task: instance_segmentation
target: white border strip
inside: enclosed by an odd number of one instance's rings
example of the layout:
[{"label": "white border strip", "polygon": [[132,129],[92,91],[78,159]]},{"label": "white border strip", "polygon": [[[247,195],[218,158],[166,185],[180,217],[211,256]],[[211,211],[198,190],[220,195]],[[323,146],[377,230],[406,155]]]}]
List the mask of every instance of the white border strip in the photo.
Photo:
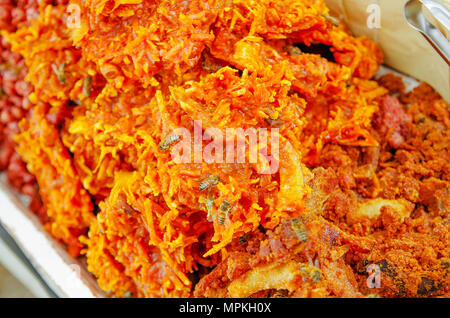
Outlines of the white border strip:
[{"label": "white border strip", "polygon": [[[11,191],[5,180],[0,180],[0,221],[7,231],[11,235],[38,272],[55,293],[61,297],[80,298],[102,297],[104,295],[97,285],[94,279],[81,262],[71,257],[58,242],[57,242],[44,230],[42,225],[37,217],[23,205],[17,194]],[[13,274],[17,275],[19,280],[26,280],[30,277],[20,277],[20,269],[16,270],[11,266]],[[24,285],[29,286],[27,280]]]}]

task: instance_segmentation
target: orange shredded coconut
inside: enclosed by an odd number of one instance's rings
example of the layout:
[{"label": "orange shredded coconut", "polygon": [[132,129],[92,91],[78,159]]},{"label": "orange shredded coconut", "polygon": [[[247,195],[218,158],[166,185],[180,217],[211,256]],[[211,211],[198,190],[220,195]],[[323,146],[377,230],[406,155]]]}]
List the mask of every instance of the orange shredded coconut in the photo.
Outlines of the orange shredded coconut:
[{"label": "orange shredded coconut", "polygon": [[40,194],[50,220],[45,225],[50,233],[67,244],[69,253],[74,256],[78,256],[83,246],[77,238],[83,234],[95,218],[92,212],[93,206],[89,195],[82,185],[73,164],[69,153],[62,143],[59,135],[59,131],[45,119],[45,106],[39,105],[34,108],[32,118],[28,121],[22,123],[23,133],[16,136],[17,150],[27,164],[28,170],[35,175],[40,186]]},{"label": "orange shredded coconut", "polygon": [[[348,263],[349,259],[361,259],[374,247],[376,238],[366,233],[391,219],[393,223],[414,222],[389,210],[394,204],[384,206],[378,220],[370,224],[358,221],[359,214],[352,210],[352,225],[344,226],[345,195],[359,201],[355,188],[368,197],[376,198],[390,182],[389,175],[345,164],[358,162],[362,156],[341,153],[349,149],[362,152],[404,143],[402,121],[395,127],[387,117],[376,117],[387,109],[395,108],[399,117],[403,114],[394,102],[385,99],[389,90],[372,80],[382,61],[382,51],[365,37],[353,37],[343,24],[332,23],[325,2],[316,0],[253,1],[191,0],[187,1],[109,0],[75,0],[66,5],[41,4],[39,17],[12,33],[2,31],[14,51],[22,55],[29,70],[26,78],[35,88],[29,97],[34,106],[30,117],[21,121],[22,132],[16,136],[17,150],[37,178],[40,194],[49,218],[46,228],[67,246],[72,256],[85,255],[89,269],[97,278],[101,288],[116,296],[156,297],[225,296],[274,296],[275,292],[297,297],[363,296],[362,279]],[[183,127],[193,135],[199,120],[204,128],[265,129],[278,128],[269,136],[279,138],[278,170],[272,174],[260,174],[264,162],[174,163],[168,139],[176,128]],[[264,291],[249,289],[251,277],[269,277],[269,272],[293,278],[287,286],[298,286],[297,290],[287,290],[269,278]],[[80,15],[75,26],[67,5],[78,5]],[[448,121],[448,105],[434,105],[438,115]],[[341,160],[337,166],[350,173],[339,179],[332,163]],[[299,220],[295,233],[290,229],[291,220]],[[380,250],[373,249],[373,260],[379,261]],[[327,172],[311,169],[318,166],[328,166]],[[311,261],[315,257],[323,259],[319,265]],[[387,295],[398,289],[394,282]],[[296,268],[290,277],[285,268]],[[430,250],[424,258],[434,259]],[[389,77],[382,82],[388,87]],[[314,272],[318,265],[322,274]],[[364,188],[371,181],[373,188]],[[273,156],[275,149],[267,149]]]}]

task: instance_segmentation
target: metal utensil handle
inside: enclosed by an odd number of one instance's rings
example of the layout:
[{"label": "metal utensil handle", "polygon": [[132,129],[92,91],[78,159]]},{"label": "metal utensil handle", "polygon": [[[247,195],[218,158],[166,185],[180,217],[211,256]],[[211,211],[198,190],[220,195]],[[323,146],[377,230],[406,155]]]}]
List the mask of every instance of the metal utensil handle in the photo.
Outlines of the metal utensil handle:
[{"label": "metal utensil handle", "polygon": [[443,33],[446,39],[450,41],[450,12],[445,6],[438,2],[431,0],[420,0],[425,8],[425,18],[427,18],[428,22],[433,25]]},{"label": "metal utensil handle", "polygon": [[[405,18],[410,25],[412,27],[421,33],[448,64],[450,65],[450,43],[446,36],[425,17],[424,10],[425,6],[424,2],[430,1],[436,4],[436,1],[426,0],[409,0],[404,7],[404,14]],[[446,20],[450,15],[449,11],[444,6],[440,5],[440,12],[447,16],[444,19],[442,15],[438,16],[443,22],[442,28],[447,24]],[[434,14],[430,13],[434,19],[438,20]]]}]

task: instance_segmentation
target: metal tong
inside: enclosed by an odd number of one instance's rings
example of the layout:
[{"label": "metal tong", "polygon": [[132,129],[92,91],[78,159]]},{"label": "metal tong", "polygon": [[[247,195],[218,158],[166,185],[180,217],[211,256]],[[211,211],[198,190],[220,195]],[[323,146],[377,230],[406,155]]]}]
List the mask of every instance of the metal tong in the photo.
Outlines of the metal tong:
[{"label": "metal tong", "polygon": [[420,32],[450,66],[450,12],[447,7],[437,1],[431,0],[409,0],[404,7],[404,15],[410,26]]}]

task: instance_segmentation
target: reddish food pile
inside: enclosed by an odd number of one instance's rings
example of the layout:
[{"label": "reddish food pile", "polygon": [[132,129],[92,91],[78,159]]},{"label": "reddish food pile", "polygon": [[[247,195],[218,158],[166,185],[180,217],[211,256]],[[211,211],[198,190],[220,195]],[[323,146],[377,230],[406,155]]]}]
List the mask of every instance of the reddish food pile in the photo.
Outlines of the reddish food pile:
[{"label": "reddish food pile", "polygon": [[[1,37],[0,48],[0,170],[6,170],[6,174],[9,181],[18,191],[32,198],[28,206],[45,220],[46,215],[38,194],[35,177],[27,171],[25,164],[15,150],[14,135],[20,132],[19,123],[22,119],[28,116],[29,111],[33,106],[27,97],[33,90],[32,85],[24,80],[27,73],[27,69],[23,57],[19,54],[11,51],[9,42],[3,37]],[[5,0],[0,3],[0,29],[15,32],[20,25],[26,24],[28,20],[32,19],[38,16],[38,5],[37,1],[13,1]]]},{"label": "reddish food pile", "polygon": [[[382,51],[369,39],[352,37],[344,25],[332,18],[323,2],[315,0],[253,1],[192,0],[188,1],[90,1],[62,3],[10,4],[4,6],[2,58],[21,73],[12,78],[10,69],[1,72],[4,91],[1,105],[2,167],[8,169],[11,183],[43,205],[38,209],[46,228],[74,257],[85,255],[89,268],[108,295],[122,297],[427,297],[450,296],[449,139],[449,106],[426,83],[407,93],[400,78],[390,75],[372,81],[382,61]],[[234,154],[227,162],[198,160],[190,152],[181,163],[173,158],[178,142],[203,148],[213,145],[215,158],[224,157],[228,141],[209,132],[214,131],[265,131],[278,145],[258,145],[256,149],[266,153],[255,161],[240,161]],[[27,8],[13,29],[8,22],[16,8]],[[243,142],[250,144],[244,155],[251,156],[251,136],[244,136]],[[262,173],[269,162],[279,167],[271,173]],[[194,139],[201,120],[202,139]],[[239,143],[239,134],[234,133],[230,144]],[[191,136],[174,133],[181,127]]]}]

